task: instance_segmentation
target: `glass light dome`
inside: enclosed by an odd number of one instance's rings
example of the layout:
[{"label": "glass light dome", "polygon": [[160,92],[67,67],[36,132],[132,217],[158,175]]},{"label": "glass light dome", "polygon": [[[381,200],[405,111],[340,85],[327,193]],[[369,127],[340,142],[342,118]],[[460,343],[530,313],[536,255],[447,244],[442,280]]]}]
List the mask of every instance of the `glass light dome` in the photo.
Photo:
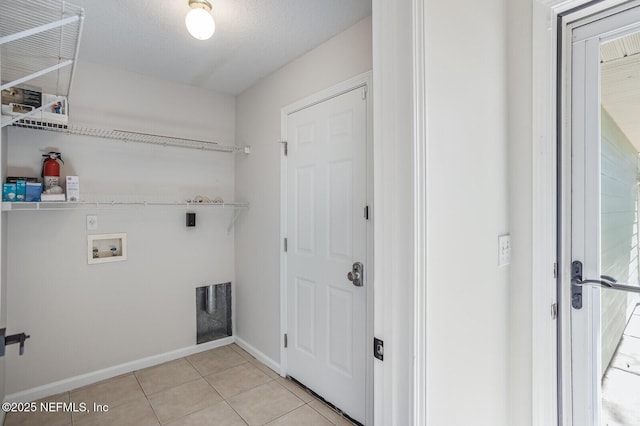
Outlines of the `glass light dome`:
[{"label": "glass light dome", "polygon": [[185,21],[186,26],[190,34],[195,38],[199,40],[206,40],[210,38],[215,31],[215,22],[211,14],[206,9],[199,7],[191,9],[187,15]]}]

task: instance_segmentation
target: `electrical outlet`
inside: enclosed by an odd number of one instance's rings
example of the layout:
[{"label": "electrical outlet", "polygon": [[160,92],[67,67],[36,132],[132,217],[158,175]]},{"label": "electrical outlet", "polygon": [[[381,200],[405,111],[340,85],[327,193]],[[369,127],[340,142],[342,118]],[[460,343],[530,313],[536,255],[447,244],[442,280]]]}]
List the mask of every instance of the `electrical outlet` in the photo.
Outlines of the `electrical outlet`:
[{"label": "electrical outlet", "polygon": [[510,236],[511,235],[508,234],[499,236],[499,267],[505,266],[510,264],[511,250]]},{"label": "electrical outlet", "polygon": [[86,220],[86,224],[87,230],[97,230],[98,228],[98,216],[96,215],[87,215]]}]

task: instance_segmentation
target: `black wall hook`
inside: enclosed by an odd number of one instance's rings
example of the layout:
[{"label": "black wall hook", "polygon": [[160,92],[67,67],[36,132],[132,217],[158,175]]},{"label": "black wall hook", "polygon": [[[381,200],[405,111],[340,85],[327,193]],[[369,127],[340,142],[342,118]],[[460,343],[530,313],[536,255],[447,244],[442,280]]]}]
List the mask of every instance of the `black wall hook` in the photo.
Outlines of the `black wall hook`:
[{"label": "black wall hook", "polygon": [[30,338],[30,336],[25,334],[24,332],[22,333],[15,334],[13,335],[5,336],[4,341],[5,346],[7,345],[19,343],[20,347],[19,348],[19,354],[21,357],[24,353],[24,344],[26,339]]}]

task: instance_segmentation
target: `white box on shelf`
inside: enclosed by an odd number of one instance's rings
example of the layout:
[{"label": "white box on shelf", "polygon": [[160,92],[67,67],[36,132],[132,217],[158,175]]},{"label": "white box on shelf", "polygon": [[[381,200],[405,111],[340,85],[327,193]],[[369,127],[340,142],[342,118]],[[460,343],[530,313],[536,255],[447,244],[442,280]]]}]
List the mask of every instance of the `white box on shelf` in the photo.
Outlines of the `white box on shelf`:
[{"label": "white box on shelf", "polygon": [[66,97],[62,97],[46,94],[42,94],[42,104],[45,105],[54,102],[53,104],[43,109],[41,116],[43,121],[48,122],[67,124],[68,122],[68,102]]},{"label": "white box on shelf", "polygon": [[80,198],[79,187],[79,176],[66,176],[66,197],[67,201],[72,202],[78,202]]},{"label": "white box on shelf", "polygon": [[[2,115],[14,117],[23,115],[29,113],[35,109],[35,107],[27,105],[20,104],[14,103],[8,104],[2,104]],[[38,120],[42,119],[42,111],[37,111],[29,115],[28,118]]]},{"label": "white box on shelf", "polygon": [[114,234],[95,234],[87,236],[88,246],[87,256],[88,264],[108,263],[127,260],[127,233],[116,233]]},{"label": "white box on shelf", "polygon": [[54,201],[56,202],[65,201],[66,197],[64,193],[62,194],[47,194],[43,193],[41,196],[41,201],[44,202],[50,202]]}]

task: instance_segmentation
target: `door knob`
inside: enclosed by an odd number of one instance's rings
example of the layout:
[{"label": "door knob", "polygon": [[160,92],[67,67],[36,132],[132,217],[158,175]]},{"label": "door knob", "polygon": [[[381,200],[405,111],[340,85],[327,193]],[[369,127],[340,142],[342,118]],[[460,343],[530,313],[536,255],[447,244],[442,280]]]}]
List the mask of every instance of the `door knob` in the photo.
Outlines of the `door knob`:
[{"label": "door knob", "polygon": [[362,262],[355,262],[352,267],[352,271],[347,274],[348,280],[352,282],[354,286],[359,286],[357,287],[363,286],[363,270],[364,268]]}]

